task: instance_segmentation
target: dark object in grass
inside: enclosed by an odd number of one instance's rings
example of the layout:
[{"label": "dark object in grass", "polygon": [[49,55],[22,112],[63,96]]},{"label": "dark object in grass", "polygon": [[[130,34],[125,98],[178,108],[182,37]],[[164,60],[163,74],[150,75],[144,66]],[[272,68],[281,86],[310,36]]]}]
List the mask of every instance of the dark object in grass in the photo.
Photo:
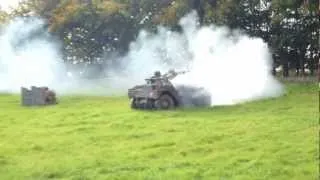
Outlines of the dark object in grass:
[{"label": "dark object in grass", "polygon": [[21,87],[21,102],[22,106],[35,106],[52,105],[57,104],[56,93],[52,90],[51,90],[47,87],[38,87],[32,86],[30,90],[24,87]]}]

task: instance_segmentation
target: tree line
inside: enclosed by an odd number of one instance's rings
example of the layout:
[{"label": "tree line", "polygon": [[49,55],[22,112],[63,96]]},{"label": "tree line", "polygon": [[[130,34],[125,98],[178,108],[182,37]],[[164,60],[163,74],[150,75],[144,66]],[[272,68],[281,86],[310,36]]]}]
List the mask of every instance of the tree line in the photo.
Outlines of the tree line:
[{"label": "tree line", "polygon": [[155,32],[158,25],[163,25],[169,27],[173,30],[179,31],[178,20],[192,10],[196,10],[199,16],[200,25],[214,24],[219,25],[225,25],[231,28],[243,29],[249,36],[262,38],[269,46],[273,55],[275,73],[278,66],[283,66],[283,76],[288,76],[290,70],[295,70],[296,75],[304,75],[306,70],[310,70],[309,74],[313,75],[319,59],[320,27],[319,19],[320,11],[319,0],[293,0],[289,1],[281,0],[162,0],[39,0],[24,0],[10,12],[0,11],[0,25],[15,17],[39,16],[45,19],[48,23],[46,28],[63,42],[63,50],[65,61],[71,63],[76,60],[85,63],[96,64],[105,63],[102,55],[112,55],[113,53],[124,54],[128,51],[129,43],[135,39],[142,28]]}]

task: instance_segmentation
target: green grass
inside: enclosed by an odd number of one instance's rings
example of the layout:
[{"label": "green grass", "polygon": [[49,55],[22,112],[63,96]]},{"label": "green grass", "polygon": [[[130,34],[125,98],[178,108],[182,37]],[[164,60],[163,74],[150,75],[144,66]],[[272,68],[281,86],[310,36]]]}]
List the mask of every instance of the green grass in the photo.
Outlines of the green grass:
[{"label": "green grass", "polygon": [[11,95],[0,95],[0,180],[15,179],[31,180],[50,179],[166,179],[245,179],[276,179],[283,180],[288,179],[307,180],[318,179],[319,150],[318,101],[317,85],[313,84],[287,84],[287,95],[280,98],[251,102],[235,106],[195,109],[183,109],[166,112],[154,112],[134,111],[130,110],[127,98],[109,97],[61,97],[58,106],[30,108],[20,106],[19,96]]}]

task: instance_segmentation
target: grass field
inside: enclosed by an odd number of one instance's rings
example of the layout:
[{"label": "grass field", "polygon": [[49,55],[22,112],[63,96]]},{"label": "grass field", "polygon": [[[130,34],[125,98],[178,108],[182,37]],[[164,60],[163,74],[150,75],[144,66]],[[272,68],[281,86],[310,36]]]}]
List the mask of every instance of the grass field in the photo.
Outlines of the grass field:
[{"label": "grass field", "polygon": [[60,104],[56,106],[36,108],[26,108],[20,106],[19,96],[11,95],[0,95],[0,180],[15,179],[37,180],[44,179],[161,179],[167,180],[176,179],[239,179],[250,180],[254,179],[305,180],[317,180],[319,175],[319,154],[318,97],[317,86],[313,84],[287,84],[287,95],[280,98],[258,101],[235,106],[198,109],[183,109],[166,112],[147,112],[130,110],[127,98],[111,97],[60,97]]}]

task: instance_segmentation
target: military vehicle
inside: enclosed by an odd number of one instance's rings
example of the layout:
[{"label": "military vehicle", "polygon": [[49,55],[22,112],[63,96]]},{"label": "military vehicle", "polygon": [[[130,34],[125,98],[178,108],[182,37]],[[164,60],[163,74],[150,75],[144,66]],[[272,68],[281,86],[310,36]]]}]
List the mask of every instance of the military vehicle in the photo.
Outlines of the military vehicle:
[{"label": "military vehicle", "polygon": [[47,87],[38,87],[32,86],[30,90],[24,87],[21,87],[21,104],[24,106],[31,106],[50,105],[57,104],[56,93],[52,90],[51,90]]},{"label": "military vehicle", "polygon": [[205,103],[205,105],[208,105],[208,100],[210,100],[210,96],[203,96],[203,92],[199,94],[199,88],[193,88],[185,86],[178,87],[174,87],[174,86],[170,81],[178,75],[181,74],[185,74],[187,71],[176,72],[171,69],[169,72],[163,75],[158,71],[156,71],[153,77],[146,79],[145,78],[146,84],[138,85],[128,90],[128,96],[131,101],[131,109],[153,109],[157,110],[164,109],[166,110],[171,109],[185,105],[199,105]]}]

